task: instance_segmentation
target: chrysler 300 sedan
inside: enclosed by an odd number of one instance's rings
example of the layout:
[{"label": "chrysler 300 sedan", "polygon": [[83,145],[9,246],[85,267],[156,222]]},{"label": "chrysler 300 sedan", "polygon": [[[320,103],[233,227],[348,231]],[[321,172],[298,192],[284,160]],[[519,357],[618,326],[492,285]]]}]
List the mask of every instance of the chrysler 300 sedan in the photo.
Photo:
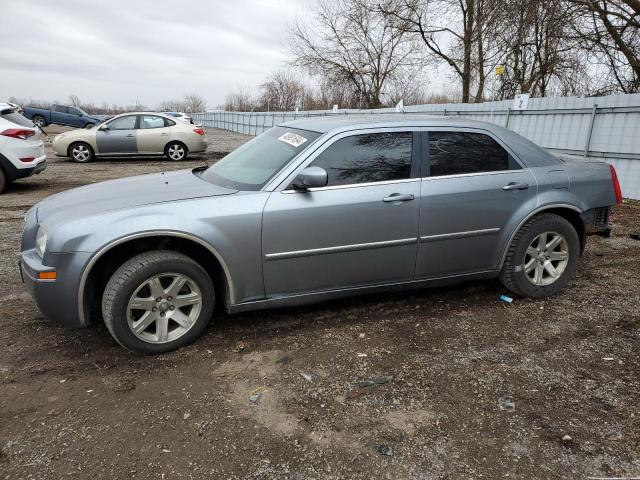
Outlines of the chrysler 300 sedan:
[{"label": "chrysler 300 sedan", "polygon": [[232,313],[271,307],[295,305],[362,293],[499,277],[506,288],[520,296],[542,297],[558,293],[573,276],[588,233],[606,232],[610,207],[622,200],[615,170],[604,163],[560,160],[515,133],[494,125],[442,117],[381,115],[298,120],[270,129],[208,168],[132,177],[78,188],[47,198],[28,212],[21,246],[23,278],[44,315],[67,326],[77,327],[103,320],[114,338],[130,351],[148,354],[170,351],[194,341],[218,312]]},{"label": "chrysler 300 sedan", "polygon": [[57,156],[65,156],[79,163],[91,162],[96,156],[165,155],[169,160],[180,161],[186,159],[189,153],[204,152],[207,147],[204,129],[177,120],[165,114],[140,112],[118,115],[92,128],[75,130],[56,135],[53,141],[53,150]]}]

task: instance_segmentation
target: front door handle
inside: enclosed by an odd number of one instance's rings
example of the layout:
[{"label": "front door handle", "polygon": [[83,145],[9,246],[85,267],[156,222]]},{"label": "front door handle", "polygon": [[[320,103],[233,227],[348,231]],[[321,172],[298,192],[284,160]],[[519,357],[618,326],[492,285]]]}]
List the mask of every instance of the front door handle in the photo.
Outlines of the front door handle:
[{"label": "front door handle", "polygon": [[383,202],[391,203],[391,202],[395,203],[396,202],[403,202],[410,201],[414,200],[414,195],[412,194],[406,194],[394,193],[387,197],[383,198]]},{"label": "front door handle", "polygon": [[168,136],[168,134],[166,133],[161,133],[161,136]]},{"label": "front door handle", "polygon": [[524,183],[512,182],[502,187],[503,191],[518,190],[525,190],[529,188],[529,183]]},{"label": "front door handle", "polygon": [[134,137],[134,134],[127,134],[126,137]]}]

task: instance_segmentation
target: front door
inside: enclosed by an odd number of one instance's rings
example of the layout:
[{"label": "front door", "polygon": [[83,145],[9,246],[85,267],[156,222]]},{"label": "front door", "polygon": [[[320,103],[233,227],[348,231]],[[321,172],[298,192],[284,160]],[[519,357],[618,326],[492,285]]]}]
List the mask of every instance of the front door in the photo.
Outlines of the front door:
[{"label": "front door", "polygon": [[114,119],[106,123],[106,128],[100,127],[96,133],[96,142],[98,149],[98,153],[103,155],[108,154],[128,154],[137,153],[136,133],[137,115],[125,115]]},{"label": "front door", "polygon": [[263,251],[265,292],[270,297],[413,280],[417,245],[420,183],[418,164],[419,135],[404,131],[379,131],[375,133],[357,134],[351,132],[337,137],[321,148],[305,166],[318,166],[328,171],[328,186],[301,192],[287,186],[272,193],[266,204],[263,217]]},{"label": "front door", "polygon": [[537,192],[537,183],[532,173],[525,168],[492,137],[485,133],[470,131],[455,131],[437,130],[423,133],[424,159],[421,193],[420,240],[416,270],[416,278],[433,278],[492,270],[498,267],[503,252],[504,240],[510,234],[504,230],[512,223],[520,208],[526,203],[535,204]]}]

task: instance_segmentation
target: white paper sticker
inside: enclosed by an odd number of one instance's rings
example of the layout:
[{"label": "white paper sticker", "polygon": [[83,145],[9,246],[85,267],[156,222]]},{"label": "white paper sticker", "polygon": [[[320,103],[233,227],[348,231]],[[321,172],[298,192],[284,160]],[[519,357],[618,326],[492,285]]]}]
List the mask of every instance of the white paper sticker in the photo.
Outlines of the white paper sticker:
[{"label": "white paper sticker", "polygon": [[305,143],[307,139],[297,134],[291,133],[292,132],[287,132],[277,139],[288,144],[296,148]]}]

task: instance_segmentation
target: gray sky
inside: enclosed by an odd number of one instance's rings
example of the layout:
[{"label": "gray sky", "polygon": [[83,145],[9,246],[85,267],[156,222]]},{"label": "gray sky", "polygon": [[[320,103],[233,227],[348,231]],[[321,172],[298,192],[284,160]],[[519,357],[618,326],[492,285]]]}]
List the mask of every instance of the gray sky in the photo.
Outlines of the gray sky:
[{"label": "gray sky", "polygon": [[115,0],[104,1],[55,0],[22,0],[2,3],[0,19],[0,100],[14,97],[67,101],[69,94],[76,94],[84,102],[130,104],[137,100],[150,107],[155,107],[161,101],[183,97],[186,92],[197,92],[205,98],[210,108],[223,102],[224,96],[239,85],[254,88],[270,73],[286,63],[286,48],[287,28],[297,16],[304,16],[307,6],[315,4],[313,0]]}]

